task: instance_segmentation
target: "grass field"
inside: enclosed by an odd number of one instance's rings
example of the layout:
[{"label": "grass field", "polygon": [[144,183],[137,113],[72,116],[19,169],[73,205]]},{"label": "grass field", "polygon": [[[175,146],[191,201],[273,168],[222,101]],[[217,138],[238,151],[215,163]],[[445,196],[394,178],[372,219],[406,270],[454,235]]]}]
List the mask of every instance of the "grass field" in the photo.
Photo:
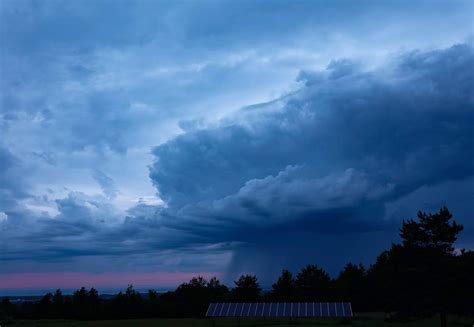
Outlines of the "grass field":
[{"label": "grass field", "polygon": [[[236,318],[225,318],[212,320],[208,319],[147,319],[125,320],[82,321],[49,320],[17,321],[6,323],[0,323],[1,326],[44,327],[48,326],[57,327],[65,326],[72,327],[97,327],[101,326],[108,327],[192,327],[220,327],[242,326],[240,327],[277,326],[281,327],[290,326],[315,326],[322,327],[326,326],[330,327],[345,326],[390,327],[434,327],[439,326],[439,320],[436,318],[405,323],[391,323],[385,322],[383,314],[376,313],[374,314],[362,314],[355,317],[351,320],[331,319],[295,319],[291,321],[287,319],[240,319],[240,323]],[[451,317],[448,322],[448,326],[455,327],[470,327],[474,326],[474,319]]]}]

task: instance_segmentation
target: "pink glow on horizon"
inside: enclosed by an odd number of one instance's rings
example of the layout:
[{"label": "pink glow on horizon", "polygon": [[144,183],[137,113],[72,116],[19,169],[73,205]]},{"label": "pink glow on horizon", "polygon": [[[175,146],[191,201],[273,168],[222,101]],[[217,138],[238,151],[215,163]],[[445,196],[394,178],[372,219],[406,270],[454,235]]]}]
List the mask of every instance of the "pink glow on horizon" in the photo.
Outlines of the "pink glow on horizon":
[{"label": "pink glow on horizon", "polygon": [[79,288],[83,286],[87,288],[93,287],[98,288],[124,288],[131,284],[136,288],[174,288],[181,283],[189,281],[192,277],[201,276],[206,278],[210,278],[215,276],[219,278],[222,273],[218,272],[110,272],[100,273],[78,272],[24,272],[20,273],[0,273],[0,290],[8,290],[47,289],[57,289],[55,288],[70,289]]}]

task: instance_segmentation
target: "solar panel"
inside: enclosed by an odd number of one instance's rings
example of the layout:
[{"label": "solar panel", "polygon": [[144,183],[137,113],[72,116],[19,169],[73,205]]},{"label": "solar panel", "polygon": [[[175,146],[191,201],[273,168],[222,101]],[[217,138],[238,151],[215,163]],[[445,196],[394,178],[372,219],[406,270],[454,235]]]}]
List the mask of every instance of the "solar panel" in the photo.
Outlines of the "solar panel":
[{"label": "solar panel", "polygon": [[270,303],[270,316],[273,317],[277,317],[278,313],[278,303]]},{"label": "solar panel", "polygon": [[229,307],[229,310],[227,312],[227,317],[233,317],[235,315],[235,311],[237,307],[237,303],[231,303]]},{"label": "solar panel", "polygon": [[249,309],[250,303],[243,303],[242,306],[242,308],[240,316],[247,316]]},{"label": "solar panel", "polygon": [[335,302],[336,310],[336,315],[339,316],[345,316],[344,314],[343,307],[342,303],[338,302],[336,304]]},{"label": "solar panel", "polygon": [[255,310],[255,315],[253,316],[257,317],[260,317],[262,315],[263,307],[263,303],[257,303]]},{"label": "solar panel", "polygon": [[353,314],[350,302],[304,302],[302,303],[210,303],[206,315],[208,317],[351,317]]},{"label": "solar panel", "polygon": [[322,306],[321,303],[313,303],[314,311],[314,316],[319,317],[323,316],[322,315],[322,310],[321,312],[322,308],[321,310]]},{"label": "solar panel", "polygon": [[283,316],[284,312],[284,304],[282,303],[277,303],[277,305],[276,316],[280,317]]},{"label": "solar panel", "polygon": [[209,306],[208,310],[206,314],[206,316],[214,316],[214,312],[216,305],[216,303],[211,303]]},{"label": "solar panel", "polygon": [[307,315],[307,303],[299,303],[298,306],[298,316],[301,317],[306,317]]},{"label": "solar panel", "polygon": [[230,307],[230,303],[224,303],[224,307],[223,305],[222,310],[220,316],[223,317],[227,317]]},{"label": "solar panel", "polygon": [[212,314],[214,316],[218,316],[220,312],[221,308],[223,304],[221,303],[216,303],[215,306],[214,310]]},{"label": "solar panel", "polygon": [[236,310],[234,316],[241,316],[242,314],[243,307],[243,303],[237,303],[236,308]]},{"label": "solar panel", "polygon": [[352,316],[352,311],[351,304],[347,302],[345,303],[343,303],[343,310],[344,316]]},{"label": "solar panel", "polygon": [[263,317],[267,317],[270,316],[271,303],[264,303],[263,316]]},{"label": "solar panel", "polygon": [[327,305],[327,303],[318,303],[320,304],[321,314],[322,317],[328,317],[329,315],[329,309]]}]

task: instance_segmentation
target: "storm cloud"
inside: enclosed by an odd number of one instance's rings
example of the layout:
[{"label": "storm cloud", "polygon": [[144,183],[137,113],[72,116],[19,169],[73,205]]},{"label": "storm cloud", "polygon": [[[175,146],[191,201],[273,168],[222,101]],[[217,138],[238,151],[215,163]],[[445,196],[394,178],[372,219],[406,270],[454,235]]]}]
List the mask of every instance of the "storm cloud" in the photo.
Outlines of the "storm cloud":
[{"label": "storm cloud", "polygon": [[[285,237],[283,231],[301,229],[316,239],[322,234],[361,234],[368,232],[392,230],[392,240],[396,239],[396,230],[386,215],[386,206],[422,188],[471,178],[474,173],[474,139],[472,124],[474,117],[473,73],[474,59],[472,47],[465,43],[445,49],[426,52],[415,51],[403,54],[376,70],[367,70],[346,60],[331,62],[325,71],[303,72],[298,76],[305,86],[291,94],[271,102],[242,109],[238,114],[213,126],[189,131],[154,149],[156,159],[149,175],[169,207],[165,211],[174,218],[167,221],[177,228],[182,224],[211,240],[229,237],[234,241],[265,243]],[[342,238],[335,238],[327,245],[331,252],[350,245]],[[458,220],[472,228],[471,217],[460,216]],[[427,203],[419,203],[421,210]]]},{"label": "storm cloud", "polygon": [[472,126],[473,116],[472,67],[474,63],[472,48],[467,45],[458,45],[447,49],[424,53],[416,52],[403,55],[389,64],[374,71],[367,71],[357,68],[346,70],[348,64],[344,61],[342,71],[338,62],[331,63],[325,71],[299,74],[306,85],[299,90],[274,102],[242,109],[233,119],[224,120],[218,126],[190,131],[154,149],[156,160],[149,174],[162,196],[170,206],[189,211],[193,208],[205,210],[223,217],[233,217],[260,224],[265,217],[269,217],[267,222],[295,219],[307,212],[322,212],[336,208],[363,207],[366,203],[391,201],[407,194],[424,185],[467,178],[474,173]]},{"label": "storm cloud", "polygon": [[164,276],[216,271],[228,283],[240,273],[255,272],[266,285],[283,267],[295,270],[308,263],[320,264],[334,274],[346,261],[370,263],[378,252],[397,239],[400,220],[414,216],[417,210],[433,211],[446,204],[465,228],[456,246],[474,248],[474,179],[472,3],[468,1],[427,1],[388,3],[373,1],[298,2],[206,1],[196,3],[135,1],[127,3],[99,0],[90,5],[60,1],[5,0],[0,7],[0,37],[2,41],[0,94],[0,274],[40,273],[122,273],[126,276],[159,271]]},{"label": "storm cloud", "polygon": [[[220,264],[211,257],[228,261],[226,278],[231,279],[239,272],[251,271],[259,273],[266,281],[284,266],[295,269],[308,262],[318,262],[334,272],[349,260],[369,262],[380,249],[396,239],[399,220],[415,213],[402,211],[407,205],[418,210],[446,204],[451,192],[448,183],[458,183],[459,198],[472,199],[472,180],[474,173],[474,142],[472,124],[474,120],[472,83],[473,49],[467,43],[444,49],[425,52],[417,51],[401,54],[376,69],[367,69],[362,65],[346,60],[333,61],[322,71],[302,71],[298,76],[301,88],[273,101],[244,108],[216,123],[182,123],[188,127],[185,132],[153,149],[154,163],[150,167],[150,177],[165,205],[140,203],[130,209],[124,219],[110,202],[118,193],[113,179],[97,169],[92,173],[105,195],[88,196],[80,192],[71,192],[64,198],[56,200],[59,213],[54,219],[40,215],[33,229],[20,231],[3,221],[4,229],[18,242],[28,239],[20,253],[13,245],[3,246],[3,260],[29,260],[35,257],[54,261],[60,257],[75,261],[88,257],[100,257],[103,262],[118,262],[121,254],[142,262],[141,255],[148,254],[157,259],[177,251],[184,260],[177,263],[183,270],[205,261],[215,269]],[[472,233],[472,205],[455,203],[454,213],[462,214],[457,218]],[[425,198],[421,204],[416,200],[433,187],[438,189],[436,201]],[[13,156],[4,151],[6,170],[12,166]],[[470,236],[463,244],[469,248],[473,245]]]}]

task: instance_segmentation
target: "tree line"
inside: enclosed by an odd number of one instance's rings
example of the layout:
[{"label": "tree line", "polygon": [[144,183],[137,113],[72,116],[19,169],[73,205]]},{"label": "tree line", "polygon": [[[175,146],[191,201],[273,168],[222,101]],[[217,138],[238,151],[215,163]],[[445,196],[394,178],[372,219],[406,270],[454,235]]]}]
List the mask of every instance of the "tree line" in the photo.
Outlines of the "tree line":
[{"label": "tree line", "polygon": [[35,318],[98,319],[120,319],[154,317],[203,317],[210,302],[325,302],[338,301],[351,302],[354,312],[373,311],[390,312],[390,319],[400,321],[439,314],[442,326],[446,325],[446,314],[474,315],[472,297],[474,293],[474,251],[456,250],[454,244],[464,227],[456,223],[448,209],[444,207],[434,214],[418,212],[417,219],[404,220],[400,229],[401,241],[379,255],[374,263],[367,268],[360,264],[348,263],[334,279],[319,265],[307,265],[296,274],[284,269],[269,291],[263,292],[256,275],[242,275],[236,280],[233,288],[229,288],[214,277],[209,280],[199,276],[178,286],[176,290],[160,294],[154,290],[149,290],[147,294],[140,294],[130,285],[125,292],[120,292],[110,299],[101,298],[97,290],[81,288],[70,295],[63,295],[60,290],[44,295],[39,301],[14,304],[4,298],[0,304],[0,319]]}]

